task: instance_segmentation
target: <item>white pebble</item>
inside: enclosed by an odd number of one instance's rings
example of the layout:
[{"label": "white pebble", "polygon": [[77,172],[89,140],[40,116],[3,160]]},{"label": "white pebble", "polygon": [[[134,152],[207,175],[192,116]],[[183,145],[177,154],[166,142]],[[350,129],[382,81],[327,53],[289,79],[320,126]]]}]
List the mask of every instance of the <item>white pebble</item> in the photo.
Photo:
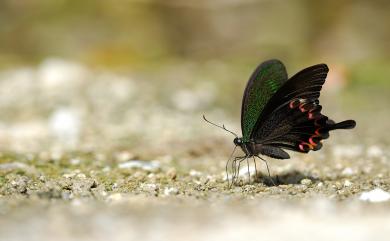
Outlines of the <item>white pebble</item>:
[{"label": "white pebble", "polygon": [[349,187],[352,186],[353,183],[351,181],[347,180],[345,180],[344,185],[345,187]]},{"label": "white pebble", "polygon": [[382,202],[390,200],[390,193],[387,192],[379,188],[377,188],[373,190],[368,192],[364,192],[360,195],[359,200],[363,201],[374,202]]},{"label": "white pebble", "polygon": [[118,153],[115,155],[116,160],[120,162],[124,162],[129,161],[133,158],[134,158],[134,154],[131,153],[127,151],[123,151]]},{"label": "white pebble", "polygon": [[158,161],[150,161],[134,160],[130,160],[132,161],[122,162],[124,163],[119,163],[118,166],[121,169],[128,169],[139,168],[143,170],[150,171],[154,171],[160,168],[160,162]]},{"label": "white pebble", "polygon": [[158,189],[157,185],[155,184],[143,184],[145,183],[141,184],[141,189],[144,191],[150,192],[157,191]]},{"label": "white pebble", "polygon": [[189,176],[194,176],[198,177],[202,175],[202,173],[198,171],[194,170],[190,170],[189,174],[191,175]]},{"label": "white pebble", "polygon": [[179,192],[177,188],[171,187],[166,187],[164,190],[164,195],[168,196],[171,195],[175,195],[179,193],[177,192]]},{"label": "white pebble", "polygon": [[346,167],[345,170],[344,168],[341,174],[345,176],[350,176],[354,174],[354,172],[350,167]]},{"label": "white pebble", "polygon": [[80,159],[75,158],[71,158],[73,159],[70,159],[69,163],[70,161],[70,164],[75,165],[77,165],[81,163]]}]

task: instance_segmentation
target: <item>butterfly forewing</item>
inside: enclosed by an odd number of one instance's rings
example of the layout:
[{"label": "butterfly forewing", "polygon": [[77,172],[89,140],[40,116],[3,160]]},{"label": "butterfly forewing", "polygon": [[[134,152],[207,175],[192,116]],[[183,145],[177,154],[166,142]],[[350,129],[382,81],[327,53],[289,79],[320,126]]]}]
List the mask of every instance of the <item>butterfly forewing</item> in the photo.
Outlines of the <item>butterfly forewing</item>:
[{"label": "butterfly forewing", "polygon": [[242,103],[241,124],[243,137],[244,141],[249,141],[251,134],[253,131],[257,122],[262,114],[265,107],[274,94],[276,93],[287,80],[287,74],[284,64],[277,60],[269,60],[259,65],[251,76],[247,84],[244,94]]},{"label": "butterfly forewing", "polygon": [[321,88],[325,81],[327,74],[329,70],[326,64],[319,64],[307,68],[299,72],[289,79],[272,97],[268,102],[263,111],[261,116],[257,120],[256,125],[251,134],[251,137],[256,137],[257,132],[261,124],[278,108],[282,108],[282,105],[285,104],[291,100],[299,98],[304,99],[318,99],[320,95]]}]

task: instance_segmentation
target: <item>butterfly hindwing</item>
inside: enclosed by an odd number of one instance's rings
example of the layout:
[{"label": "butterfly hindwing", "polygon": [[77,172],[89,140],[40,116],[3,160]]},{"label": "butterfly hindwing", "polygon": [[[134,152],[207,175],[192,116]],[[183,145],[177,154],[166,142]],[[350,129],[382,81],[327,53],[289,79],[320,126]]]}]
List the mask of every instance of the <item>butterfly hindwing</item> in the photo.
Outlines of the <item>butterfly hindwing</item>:
[{"label": "butterfly hindwing", "polygon": [[247,84],[244,94],[242,103],[241,124],[243,137],[244,141],[248,141],[253,130],[263,110],[267,103],[271,98],[280,88],[288,79],[286,70],[284,65],[278,60],[269,60],[259,65],[251,76]]}]

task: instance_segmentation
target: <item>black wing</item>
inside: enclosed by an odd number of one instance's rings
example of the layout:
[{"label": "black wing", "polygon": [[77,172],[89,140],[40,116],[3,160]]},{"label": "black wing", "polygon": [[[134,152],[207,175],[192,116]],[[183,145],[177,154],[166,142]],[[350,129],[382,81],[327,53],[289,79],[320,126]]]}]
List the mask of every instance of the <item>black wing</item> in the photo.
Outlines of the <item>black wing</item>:
[{"label": "black wing", "polygon": [[275,94],[266,105],[261,116],[256,123],[254,130],[251,134],[251,139],[260,144],[277,148],[283,148],[306,153],[312,150],[316,151],[322,147],[321,140],[329,137],[329,130],[353,128],[355,126],[355,122],[351,120],[345,121],[337,124],[321,113],[322,108],[318,100],[323,83],[324,84],[329,68],[324,64],[319,64],[307,68],[299,72],[287,81]]}]

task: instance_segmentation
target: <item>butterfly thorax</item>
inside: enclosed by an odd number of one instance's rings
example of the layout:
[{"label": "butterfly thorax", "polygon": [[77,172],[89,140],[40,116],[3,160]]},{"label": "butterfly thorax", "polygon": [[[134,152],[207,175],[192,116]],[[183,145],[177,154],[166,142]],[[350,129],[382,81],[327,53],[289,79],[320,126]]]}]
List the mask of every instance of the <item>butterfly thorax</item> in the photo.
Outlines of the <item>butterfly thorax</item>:
[{"label": "butterfly thorax", "polygon": [[254,141],[246,141],[242,138],[236,137],[233,142],[234,142],[235,145],[240,147],[247,157],[248,156],[252,156],[258,154],[256,153],[255,152],[255,145],[256,145]]}]

